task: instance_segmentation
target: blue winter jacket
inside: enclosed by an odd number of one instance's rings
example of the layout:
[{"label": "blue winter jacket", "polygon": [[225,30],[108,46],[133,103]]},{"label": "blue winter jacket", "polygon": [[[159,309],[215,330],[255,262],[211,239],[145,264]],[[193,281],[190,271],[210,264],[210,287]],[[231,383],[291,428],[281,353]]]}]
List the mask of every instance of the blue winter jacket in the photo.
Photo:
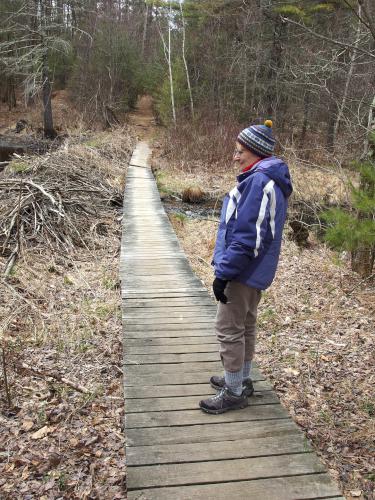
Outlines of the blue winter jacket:
[{"label": "blue winter jacket", "polygon": [[292,192],[292,186],[288,167],[280,158],[270,157],[261,160],[250,170],[237,176],[238,184],[224,199],[214,254],[213,264],[215,269],[215,275],[221,279],[238,281],[250,287],[263,290],[270,286],[274,278],[279,258],[282,237],[282,233],[287,211],[287,200]]}]

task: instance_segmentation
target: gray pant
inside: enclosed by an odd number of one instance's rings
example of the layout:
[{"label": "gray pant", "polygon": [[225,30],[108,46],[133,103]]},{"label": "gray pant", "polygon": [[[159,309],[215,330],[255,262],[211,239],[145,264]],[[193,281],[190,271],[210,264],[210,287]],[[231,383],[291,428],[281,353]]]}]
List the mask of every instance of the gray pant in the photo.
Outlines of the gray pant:
[{"label": "gray pant", "polygon": [[228,299],[228,304],[219,303],[216,318],[215,326],[217,338],[220,343],[220,354],[224,368],[227,372],[237,372],[241,370],[245,361],[252,361],[255,352],[257,308],[261,297],[261,291],[247,286],[235,281],[230,281],[227,286],[224,292]]}]

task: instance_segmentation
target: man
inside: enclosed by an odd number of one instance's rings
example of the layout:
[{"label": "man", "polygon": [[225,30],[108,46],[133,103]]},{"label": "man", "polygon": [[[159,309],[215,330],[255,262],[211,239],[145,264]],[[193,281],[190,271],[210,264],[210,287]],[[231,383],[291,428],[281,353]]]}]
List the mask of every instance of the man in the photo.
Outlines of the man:
[{"label": "man", "polygon": [[287,165],[280,159],[272,156],[275,144],[272,129],[272,122],[268,119],[264,125],[253,125],[243,130],[237,138],[234,160],[242,172],[237,178],[238,184],[224,199],[213,260],[215,275],[213,290],[216,298],[219,302],[215,326],[217,337],[220,344],[220,354],[224,369],[224,376],[213,376],[210,380],[211,385],[220,391],[216,395],[200,402],[201,409],[209,413],[217,414],[230,410],[243,408],[248,405],[248,398],[254,391],[250,375],[251,365],[255,350],[257,309],[261,296],[261,292],[270,286],[274,278],[279,258],[283,230],[287,209],[287,200],[292,192],[292,186]]}]

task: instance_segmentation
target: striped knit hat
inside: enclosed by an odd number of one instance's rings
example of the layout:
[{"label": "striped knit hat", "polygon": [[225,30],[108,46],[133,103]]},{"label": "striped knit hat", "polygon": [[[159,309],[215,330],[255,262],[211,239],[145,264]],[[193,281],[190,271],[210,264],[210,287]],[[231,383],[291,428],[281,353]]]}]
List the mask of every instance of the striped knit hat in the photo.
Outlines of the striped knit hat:
[{"label": "striped knit hat", "polygon": [[237,141],[255,154],[261,157],[267,157],[272,155],[275,145],[275,140],[272,133],[272,126],[273,124],[271,120],[266,120],[263,125],[253,125],[243,130],[238,136]]}]

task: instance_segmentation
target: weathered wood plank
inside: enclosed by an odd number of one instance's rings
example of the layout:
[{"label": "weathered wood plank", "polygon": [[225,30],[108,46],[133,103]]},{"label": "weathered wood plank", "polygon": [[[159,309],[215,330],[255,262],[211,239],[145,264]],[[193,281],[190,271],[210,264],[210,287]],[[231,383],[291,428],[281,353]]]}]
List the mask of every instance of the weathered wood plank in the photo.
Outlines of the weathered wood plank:
[{"label": "weathered wood plank", "polygon": [[190,289],[184,289],[176,288],[178,289],[148,290],[134,290],[130,292],[125,292],[125,290],[122,290],[122,296],[127,300],[136,299],[140,300],[155,299],[161,299],[164,301],[163,304],[169,303],[169,298],[176,298],[185,299],[186,303],[190,298],[200,298],[205,299],[207,293],[201,289],[195,287]]},{"label": "weathered wood plank", "polygon": [[[128,500],[164,500],[168,499],[179,500],[200,500],[204,499],[227,500],[261,499],[268,500],[307,500],[323,498],[329,498],[340,493],[328,475],[324,473],[281,478],[261,479],[254,481],[224,482],[213,484],[203,485],[201,484],[183,487],[175,487],[155,488],[133,491],[129,491],[128,496]],[[341,500],[344,497],[337,497]]]},{"label": "weathered wood plank", "polygon": [[[160,375],[165,374],[181,375],[179,374],[191,374],[192,376],[198,372],[203,374],[212,372],[217,373],[222,373],[223,369],[221,361],[217,360],[204,362],[200,361],[194,362],[148,364],[134,364],[126,365],[125,370],[125,376],[129,378],[132,376]],[[252,378],[255,380],[261,380],[265,378],[258,370],[254,369],[252,372]],[[157,384],[155,380],[153,384]]]},{"label": "weathered wood plank", "polygon": [[160,324],[165,326],[170,324],[179,325],[191,324],[200,323],[206,323],[212,325],[216,316],[210,315],[208,313],[205,315],[195,316],[194,314],[185,316],[185,315],[165,317],[149,317],[139,316],[135,318],[124,318],[124,324],[128,326],[133,325],[155,325]]},{"label": "weathered wood plank", "polygon": [[171,305],[173,304],[176,308],[178,307],[182,307],[198,305],[213,305],[213,300],[207,295],[200,294],[197,296],[182,296],[168,297],[166,301],[166,297],[137,298],[132,298],[125,296],[123,305],[128,308],[133,308],[137,307],[144,308],[152,308],[165,307],[166,304]]},{"label": "weathered wood plank", "polygon": [[295,475],[321,473],[325,471],[324,467],[314,454],[310,453],[271,456],[243,459],[221,460],[220,463],[213,461],[195,463],[167,464],[149,466],[129,467],[127,471],[128,483],[134,488],[146,488],[158,486],[172,486],[181,485],[215,483],[223,481],[237,481],[273,477],[279,477]]},{"label": "weathered wood plank", "polygon": [[176,354],[161,353],[155,354],[141,354],[143,355],[129,354],[125,355],[124,360],[125,365],[142,364],[155,364],[174,363],[178,363],[208,361],[216,361],[219,359],[218,348],[215,352],[200,352]]},{"label": "weathered wood plank", "polygon": [[141,446],[161,444],[165,445],[174,444],[208,443],[222,441],[224,437],[228,441],[266,437],[275,437],[282,436],[296,431],[296,426],[291,419],[287,419],[259,421],[252,422],[251,425],[246,425],[242,422],[220,423],[215,423],[215,415],[212,415],[212,424],[195,425],[191,426],[174,427],[172,432],[170,428],[165,427],[138,429],[127,429],[127,446]]},{"label": "weathered wood plank", "polygon": [[166,346],[193,345],[199,346],[199,344],[215,344],[217,347],[218,343],[215,335],[208,335],[207,336],[195,337],[168,337],[148,338],[150,337],[142,338],[126,338],[124,342],[124,346]]},{"label": "weathered wood plank", "polygon": [[[187,331],[194,328],[195,325],[199,325],[198,328],[201,328],[204,323],[205,325],[205,329],[212,331],[214,318],[208,316],[206,317],[202,316],[198,317],[180,317],[176,316],[168,318],[163,317],[159,318],[157,316],[153,322],[150,318],[133,318],[123,321],[123,325],[126,330],[130,330],[135,333],[143,330],[144,332],[155,331],[177,331],[180,329]],[[165,328],[157,328],[162,325]]]},{"label": "weathered wood plank", "polygon": [[[160,373],[156,370],[151,374],[143,374],[142,371],[138,371],[139,375],[136,375],[135,371],[128,373],[129,369],[134,367],[127,366],[129,367],[125,370],[125,381],[124,379],[125,386],[151,386],[155,387],[155,385],[172,385],[171,382],[176,385],[207,383],[208,384],[211,376],[221,373],[221,370],[217,368],[212,368],[209,372],[208,370],[199,372],[184,372],[174,373],[173,371]],[[159,365],[150,365],[154,367]],[[145,367],[149,365],[141,365]],[[167,364],[162,366],[168,366]]]},{"label": "weathered wood plank", "polygon": [[126,326],[124,325],[123,329],[125,334],[130,338],[158,338],[179,337],[184,338],[185,336],[194,337],[194,336],[198,337],[202,336],[203,337],[210,335],[214,336],[214,332],[212,328],[198,329],[187,329],[182,326],[178,329],[176,329],[176,325],[169,325],[174,327],[157,330],[151,330],[147,328],[134,330],[133,325]]},{"label": "weathered wood plank", "polygon": [[[203,394],[200,398],[196,396],[165,398],[128,399],[126,406],[126,414],[144,412],[157,412],[183,410],[192,410],[197,409],[199,400],[208,396]],[[267,392],[258,393],[254,396],[248,398],[249,406],[275,404],[280,403],[276,395],[273,391],[265,391]]]},{"label": "weathered wood plank", "polygon": [[295,453],[304,453],[311,452],[311,447],[301,432],[296,430],[281,436],[257,437],[232,441],[224,441],[204,443],[184,444],[153,445],[149,446],[128,447],[126,458],[128,467],[136,465],[147,465],[169,463],[176,463],[210,461],[216,460],[248,458],[260,456],[268,456]]},{"label": "weathered wood plank", "polygon": [[162,320],[188,318],[186,319],[197,318],[209,318],[213,321],[215,321],[216,315],[216,308],[213,306],[207,306],[207,309],[203,308],[196,308],[196,311],[192,308],[173,308],[167,307],[156,310],[129,310],[129,308],[123,308],[123,320],[130,321],[130,320],[151,319],[158,319]]},{"label": "weathered wood plank", "polygon": [[188,426],[202,424],[213,424],[228,422],[249,422],[261,420],[280,419],[285,419],[289,418],[287,412],[280,404],[260,405],[254,405],[240,410],[228,412],[214,416],[201,411],[197,402],[197,409],[193,410],[159,412],[137,413],[130,413],[125,416],[126,426],[127,429],[137,428],[162,427]]},{"label": "weathered wood plank", "polygon": [[[124,374],[127,381],[131,382],[133,377],[137,379],[140,377],[144,378],[145,385],[150,376],[154,378],[154,385],[164,385],[159,380],[166,380],[162,376],[167,375],[168,384],[172,383],[169,376],[173,375],[173,383],[184,383],[177,380],[188,380],[187,375],[191,375],[193,383],[197,383],[198,379],[204,381],[202,382],[210,380],[203,377],[211,376],[210,374],[222,373],[223,368],[221,362],[217,361],[211,361],[209,362],[200,362],[160,364],[129,364],[124,367]],[[158,380],[155,380],[155,375],[157,374]]]},{"label": "weathered wood plank", "polygon": [[142,345],[134,346],[125,344],[124,350],[127,355],[140,355],[163,354],[173,354],[204,353],[216,353],[216,357],[218,354],[219,347],[218,343],[204,344],[193,344],[171,345]]},{"label": "weathered wood plank", "polygon": [[[186,321],[180,325],[172,324],[134,325],[129,325],[128,328],[125,324],[127,332],[131,331],[132,333],[141,332],[147,332],[151,337],[154,332],[155,334],[160,331],[165,333],[169,331],[179,331],[179,328],[185,332],[195,331],[200,332],[205,332],[202,334],[206,335],[208,330],[210,326],[210,322],[208,323],[203,322],[191,323]],[[189,335],[194,336],[195,334],[194,332]],[[213,325],[210,330],[213,331]]]},{"label": "weathered wood plank", "polygon": [[141,311],[135,310],[125,305],[122,306],[123,316],[125,319],[142,316],[143,317],[171,317],[185,315],[189,316],[196,315],[208,314],[214,317],[216,315],[217,307],[215,304],[208,305],[204,306],[194,305],[189,305],[176,308],[172,305],[172,306],[167,303],[164,307],[157,310],[150,310]]},{"label": "weathered wood plank", "polygon": [[[170,385],[154,385],[144,386],[140,384],[132,386],[129,385],[125,387],[125,396],[126,400],[132,399],[149,398],[159,398],[181,396],[197,396],[197,402],[206,395],[216,394],[216,391],[209,384],[206,379],[204,383],[198,384],[194,383],[179,385],[180,384]],[[273,388],[270,383],[266,381],[255,381],[254,386],[256,391],[269,391]]]}]

